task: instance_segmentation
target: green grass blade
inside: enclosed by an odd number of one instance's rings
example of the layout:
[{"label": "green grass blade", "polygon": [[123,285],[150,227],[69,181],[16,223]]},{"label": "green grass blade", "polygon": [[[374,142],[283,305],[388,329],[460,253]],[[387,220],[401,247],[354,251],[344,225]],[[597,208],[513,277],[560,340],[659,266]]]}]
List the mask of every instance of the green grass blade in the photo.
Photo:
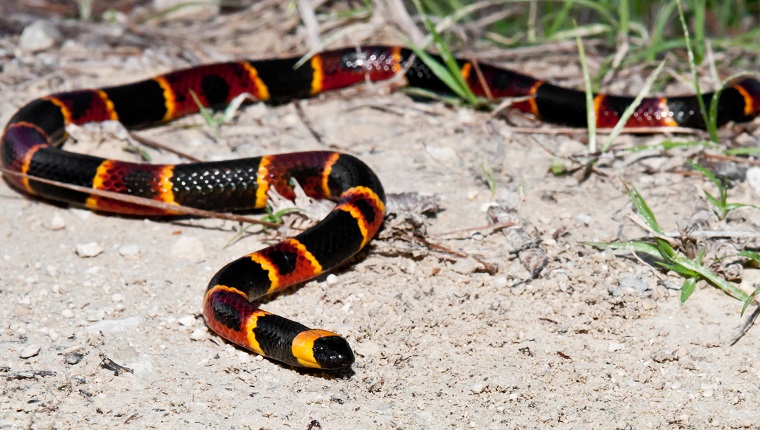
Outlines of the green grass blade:
[{"label": "green grass blade", "polygon": [[748,295],[731,283],[722,278],[710,270],[685,257],[675,255],[672,260],[674,264],[677,264],[688,270],[690,270],[698,274],[713,285],[719,288],[729,295],[739,300],[743,301],[747,299]]},{"label": "green grass blade", "polygon": [[686,22],[681,0],[675,0],[678,7],[679,16],[684,35],[684,40],[687,49],[689,65],[691,70],[693,82],[701,114],[712,141],[718,143],[719,141],[716,123],[711,122],[702,96],[702,92],[700,87],[696,65],[696,61],[688,26]]},{"label": "green grass blade", "polygon": [[429,54],[425,51],[415,46],[410,46],[410,48],[431,71],[435,76],[443,82],[459,98],[467,103],[471,103],[469,95],[459,82],[450,72],[448,68],[441,64]]},{"label": "green grass blade", "polygon": [[628,189],[628,193],[631,200],[638,213],[642,216],[647,226],[653,231],[664,236],[664,232],[658,223],[653,213],[635,186],[630,186]]},{"label": "green grass blade", "polygon": [[741,316],[743,316],[746,310],[749,306],[749,305],[753,303],[760,293],[760,286],[758,286],[753,292],[744,302],[744,304],[741,311]]},{"label": "green grass blade", "polygon": [[749,251],[745,250],[738,253],[737,255],[747,258],[751,260],[756,264],[760,265],[760,252],[753,251]]},{"label": "green grass blade", "polygon": [[649,92],[652,85],[659,75],[663,68],[667,60],[663,60],[659,64],[657,68],[648,76],[642,88],[637,95],[632,103],[626,108],[612,131],[606,139],[601,151],[605,152],[611,145],[614,140],[620,133],[625,126],[628,120],[633,114],[636,108],[641,102],[641,101]]},{"label": "green grass blade", "polygon": [[657,247],[649,243],[637,241],[632,241],[628,242],[615,242],[611,243],[597,242],[584,242],[586,245],[601,248],[605,248],[623,250],[634,252],[638,254],[643,254],[656,259],[663,259],[662,255]]},{"label": "green grass blade", "polygon": [[597,153],[596,130],[596,115],[594,107],[594,96],[583,45],[582,41],[579,35],[576,35],[576,41],[584,80],[584,84],[586,104],[586,112],[588,135],[588,147],[589,153]]},{"label": "green grass blade", "polygon": [[683,305],[686,301],[693,293],[695,291],[698,279],[696,278],[687,278],[682,285],[680,299],[680,303]]},{"label": "green grass blade", "polygon": [[445,67],[442,66],[421,48],[417,47],[411,47],[415,53],[431,70],[434,74],[446,84],[449,88],[470,105],[474,106],[478,105],[478,100],[463,77],[458,63],[448,46],[427,16],[423,12],[420,0],[413,0],[416,7],[422,17],[423,22],[431,35],[443,61]]},{"label": "green grass blade", "polygon": [[674,272],[685,277],[691,278],[695,278],[699,275],[695,272],[687,269],[677,264],[673,264],[662,262],[656,262],[657,265]]}]

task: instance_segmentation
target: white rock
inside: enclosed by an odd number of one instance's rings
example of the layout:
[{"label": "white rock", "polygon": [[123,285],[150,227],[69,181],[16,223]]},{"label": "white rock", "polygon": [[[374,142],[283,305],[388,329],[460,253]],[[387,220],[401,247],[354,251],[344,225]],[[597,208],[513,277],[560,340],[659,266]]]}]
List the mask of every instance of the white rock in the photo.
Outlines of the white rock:
[{"label": "white rock", "polygon": [[610,342],[608,349],[609,352],[615,352],[624,349],[624,345],[621,343],[616,342],[612,341],[613,342]]},{"label": "white rock", "polygon": [[29,25],[23,30],[19,40],[19,48],[25,51],[33,52],[46,50],[51,48],[57,43],[61,36],[60,32],[51,24],[47,21],[42,20],[38,20]]},{"label": "white rock", "polygon": [[135,244],[126,244],[119,248],[118,252],[122,257],[129,258],[133,258],[138,256],[140,252],[139,246]]},{"label": "white rock", "polygon": [[472,259],[459,259],[451,268],[454,272],[462,274],[468,274],[473,273],[480,268],[480,264]]},{"label": "white rock", "polygon": [[32,343],[25,346],[20,352],[19,357],[23,359],[27,359],[35,356],[39,353],[41,349],[41,345]]},{"label": "white rock", "polygon": [[459,157],[455,150],[449,147],[441,146],[435,146],[431,145],[426,148],[429,155],[437,161],[442,163],[446,163],[451,164],[456,163],[460,161]]},{"label": "white rock", "polygon": [[94,257],[98,255],[103,252],[104,248],[96,242],[91,242],[86,244],[80,244],[76,245],[76,254],[83,258],[89,258]]},{"label": "white rock", "polygon": [[70,213],[74,215],[79,219],[82,220],[86,220],[92,216],[92,211],[89,210],[76,208],[73,208],[69,210],[69,214]]},{"label": "white rock", "polygon": [[752,167],[747,170],[746,175],[747,181],[753,192],[756,196],[760,196],[760,167]]},{"label": "white rock", "polygon": [[88,322],[94,322],[101,321],[105,316],[105,311],[102,309],[95,309],[88,311],[86,314],[86,318]]},{"label": "white rock", "polygon": [[486,384],[482,382],[477,382],[479,383],[476,383],[471,386],[471,390],[474,394],[478,394],[483,392],[486,388]]},{"label": "white rock", "polygon": [[508,285],[508,281],[506,277],[502,276],[501,276],[499,277],[498,277],[493,280],[493,284],[496,288],[501,289],[506,288]]},{"label": "white rock", "polygon": [[173,257],[190,261],[192,263],[199,263],[205,259],[205,252],[203,243],[198,238],[192,237],[180,237],[172,247],[171,253]]},{"label": "white rock", "polygon": [[593,220],[591,216],[587,214],[583,213],[578,213],[575,218],[577,221],[582,223],[587,226],[591,224]]},{"label": "white rock", "polygon": [[48,228],[51,230],[56,231],[61,230],[65,228],[65,220],[57,213],[55,213],[53,217],[48,224]]},{"label": "white rock", "polygon": [[104,320],[91,325],[83,329],[84,332],[99,332],[106,333],[128,331],[134,330],[136,328],[140,325],[141,321],[139,317],[129,317],[129,318],[110,320]]},{"label": "white rock", "polygon": [[190,336],[191,340],[197,341],[202,340],[206,338],[207,332],[206,328],[205,327],[203,328],[199,328],[193,331]]},{"label": "white rock", "polygon": [[193,315],[189,315],[180,318],[176,321],[178,321],[180,325],[187,327],[191,327],[194,325],[195,321],[195,317],[191,316]]}]

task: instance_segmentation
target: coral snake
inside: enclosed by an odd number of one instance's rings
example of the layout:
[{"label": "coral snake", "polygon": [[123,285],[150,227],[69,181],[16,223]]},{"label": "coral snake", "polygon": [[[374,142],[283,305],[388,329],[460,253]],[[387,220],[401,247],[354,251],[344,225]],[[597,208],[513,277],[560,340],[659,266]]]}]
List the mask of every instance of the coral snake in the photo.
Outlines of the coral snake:
[{"label": "coral snake", "polygon": [[[296,236],[226,264],[211,280],[203,300],[203,314],[209,327],[233,343],[288,365],[327,369],[345,368],[354,362],[354,354],[345,339],[329,331],[313,329],[259,309],[257,299],[306,280],[339,266],[365,246],[381,226],[385,211],[385,195],[379,179],[367,165],[351,155],[335,152],[303,152],[224,161],[166,165],[139,164],[73,153],[61,149],[67,125],[116,120],[131,128],[169,121],[200,111],[190,92],[205,106],[222,107],[242,93],[251,93],[257,100],[281,102],[368,81],[385,80],[402,73],[408,85],[446,93],[448,88],[407,49],[380,45],[327,51],[313,56],[299,67],[294,67],[299,58],[228,62],[187,68],[126,85],[59,93],[35,99],[20,109],[6,125],[0,146],[3,168],[21,175],[5,175],[10,184],[27,193],[100,211],[138,215],[171,215],[171,211],[148,208],[36,181],[40,178],[152,199],[171,204],[216,211],[238,211],[266,207],[267,190],[274,189],[285,197],[293,198],[292,180],[297,180],[310,197],[337,200],[337,205],[322,221]],[[497,98],[524,97],[511,106],[551,122],[577,126],[586,126],[585,92],[564,88],[503,68],[459,60],[462,75],[476,95]],[[705,127],[696,96],[644,98],[625,127]],[[760,111],[760,81],[742,78],[721,91],[718,107],[718,123],[749,120]],[[593,99],[598,127],[612,127],[633,98],[598,94]],[[714,94],[703,95],[708,103]]]}]

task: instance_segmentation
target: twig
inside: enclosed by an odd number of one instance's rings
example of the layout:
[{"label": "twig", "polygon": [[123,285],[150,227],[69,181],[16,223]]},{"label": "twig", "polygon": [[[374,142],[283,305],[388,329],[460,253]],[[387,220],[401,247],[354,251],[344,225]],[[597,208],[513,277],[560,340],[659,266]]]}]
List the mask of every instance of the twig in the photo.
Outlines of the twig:
[{"label": "twig", "polygon": [[756,319],[760,316],[760,305],[758,305],[741,328],[740,332],[729,342],[729,346],[732,346],[738,342],[749,330],[754,323]]},{"label": "twig", "polygon": [[314,128],[310,120],[306,114],[301,103],[298,101],[294,103],[299,118],[316,141],[321,144],[324,145],[322,137]]},{"label": "twig", "polygon": [[420,237],[399,233],[399,236],[410,242],[415,242],[420,243],[432,250],[442,252],[462,258],[471,258],[482,265],[485,272],[489,274],[494,275],[497,271],[496,267],[480,258],[469,254],[463,251],[456,250],[439,244],[434,243]]},{"label": "twig", "polygon": [[13,171],[0,167],[0,172],[7,175],[19,177],[46,184],[110,199],[123,202],[165,211],[172,214],[181,215],[186,215],[204,218],[213,218],[264,225],[273,228],[280,228],[279,224],[264,221],[250,217],[232,214],[215,212],[167,203],[136,196],[127,195],[109,191],[95,189],[51,180],[28,175]]},{"label": "twig", "polygon": [[203,160],[186,153],[167,146],[159,142],[149,138],[133,132],[129,132],[129,136],[138,142],[144,145],[152,148],[168,152],[179,156],[187,160],[195,162],[202,162]]},{"label": "twig", "polygon": [[476,232],[489,232],[516,225],[514,222],[505,222],[503,223],[493,224],[482,226],[462,229],[439,233],[431,234],[435,237],[440,237],[457,234],[463,233]]}]

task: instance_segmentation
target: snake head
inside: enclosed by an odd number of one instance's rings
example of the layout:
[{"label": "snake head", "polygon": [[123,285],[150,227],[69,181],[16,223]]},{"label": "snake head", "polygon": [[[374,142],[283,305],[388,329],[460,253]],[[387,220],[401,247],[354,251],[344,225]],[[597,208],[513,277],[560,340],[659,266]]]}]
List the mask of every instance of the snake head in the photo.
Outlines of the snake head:
[{"label": "snake head", "polygon": [[354,354],[346,340],[337,334],[323,330],[316,330],[312,329],[303,332],[294,338],[291,349],[299,364],[306,367],[330,370],[343,368],[351,366],[355,360]]}]

